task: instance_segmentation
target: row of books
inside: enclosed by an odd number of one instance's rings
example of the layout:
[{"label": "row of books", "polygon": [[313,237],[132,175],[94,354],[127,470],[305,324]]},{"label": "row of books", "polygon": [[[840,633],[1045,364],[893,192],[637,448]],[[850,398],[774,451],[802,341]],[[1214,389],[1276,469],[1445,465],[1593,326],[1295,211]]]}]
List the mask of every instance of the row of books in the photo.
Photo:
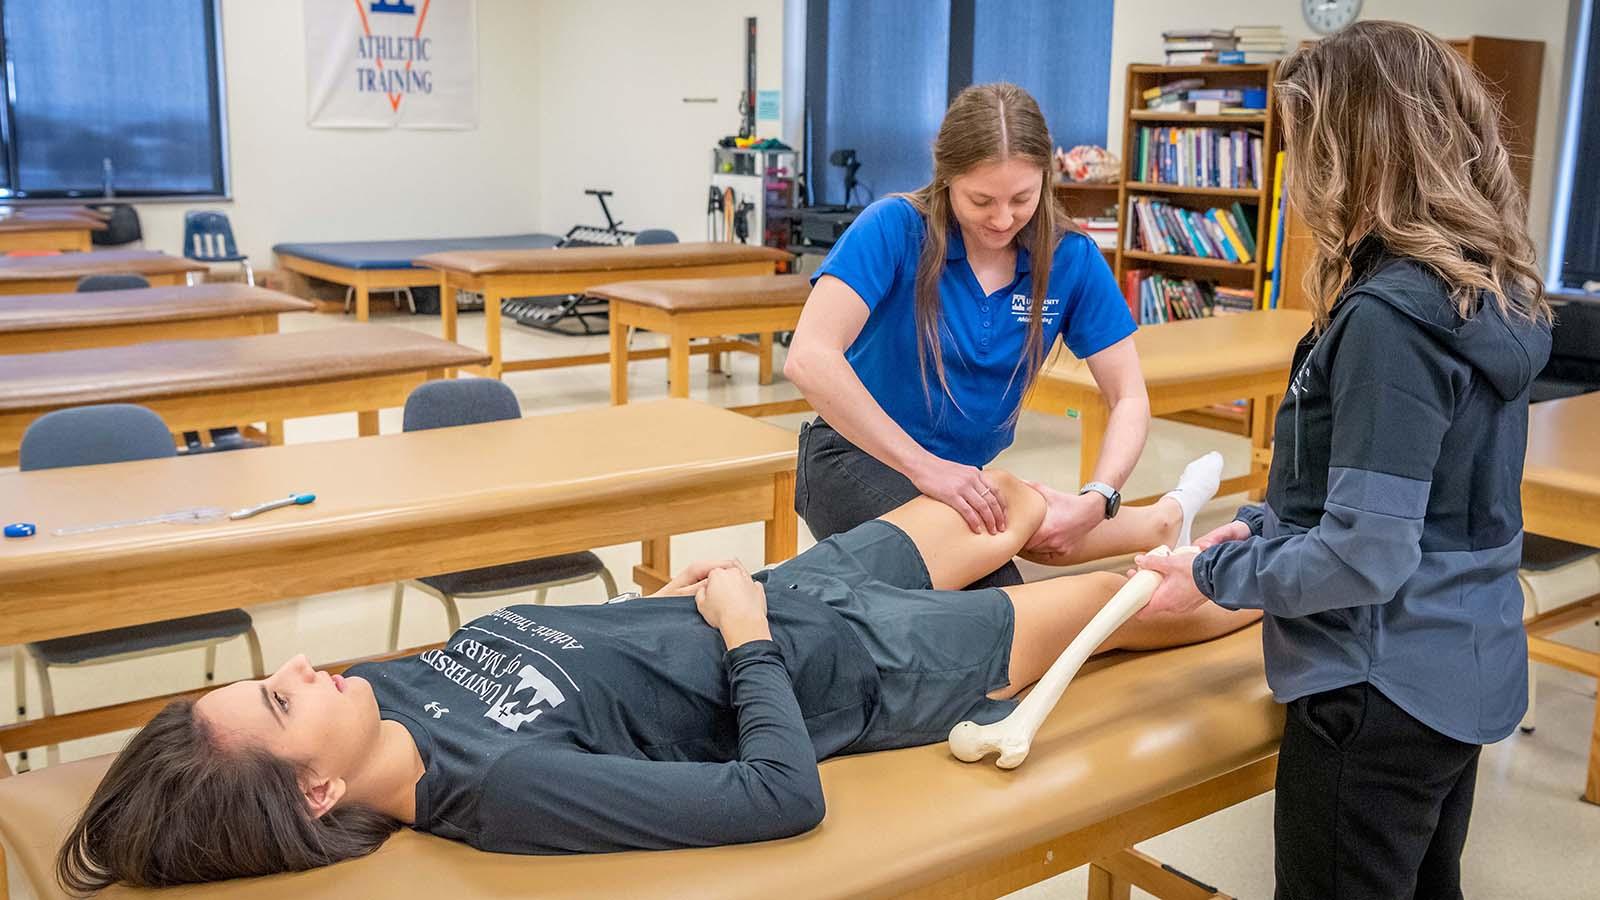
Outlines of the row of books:
[{"label": "row of books", "polygon": [[1163,127],[1142,126],[1137,134],[1136,180],[1193,187],[1254,188],[1262,182],[1264,145],[1260,134],[1242,129],[1227,129],[1219,127]]},{"label": "row of books", "polygon": [[1255,297],[1251,289],[1219,286],[1209,281],[1179,277],[1143,269],[1133,269],[1125,273],[1123,286],[1124,296],[1137,320],[1142,325],[1160,324],[1171,321],[1237,314],[1256,309]]},{"label": "row of books", "polygon": [[1285,49],[1285,36],[1281,26],[1237,26],[1231,29],[1185,29],[1164,31],[1162,34],[1167,65],[1188,65],[1217,63],[1230,64],[1270,62],[1280,57]]},{"label": "row of books", "polygon": [[1208,87],[1203,78],[1191,77],[1163,83],[1145,90],[1141,95],[1147,110],[1163,112],[1191,112],[1204,115],[1231,114],[1260,114],[1266,109],[1266,89],[1262,87]]},{"label": "row of books", "polygon": [[1117,219],[1113,214],[1104,216],[1082,217],[1074,217],[1074,223],[1102,249],[1109,250],[1114,250],[1116,246],[1118,225]]},{"label": "row of books", "polygon": [[1234,263],[1250,263],[1256,252],[1255,238],[1241,204],[1236,203],[1229,209],[1214,208],[1202,211],[1180,207],[1156,198],[1135,197],[1128,200],[1130,216],[1129,248],[1167,255],[1178,255],[1221,260]]}]

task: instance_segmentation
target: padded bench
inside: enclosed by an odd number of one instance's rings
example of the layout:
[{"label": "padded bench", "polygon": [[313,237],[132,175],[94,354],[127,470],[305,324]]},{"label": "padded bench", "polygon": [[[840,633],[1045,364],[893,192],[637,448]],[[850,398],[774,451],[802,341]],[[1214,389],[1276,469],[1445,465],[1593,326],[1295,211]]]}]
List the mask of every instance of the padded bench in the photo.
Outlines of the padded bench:
[{"label": "padded bench", "polygon": [[279,314],[314,310],[314,304],[285,294],[243,284],[219,283],[185,287],[163,287],[99,292],[18,296],[0,301],[0,355],[117,346],[155,341],[220,338],[277,332]]},{"label": "padded bench", "polygon": [[209,271],[205,264],[155,251],[145,250],[104,250],[90,252],[28,257],[0,257],[0,295],[59,293],[73,292],[79,279],[87,275],[106,274],[137,274],[147,279],[152,286],[182,286],[187,284],[191,275]]}]

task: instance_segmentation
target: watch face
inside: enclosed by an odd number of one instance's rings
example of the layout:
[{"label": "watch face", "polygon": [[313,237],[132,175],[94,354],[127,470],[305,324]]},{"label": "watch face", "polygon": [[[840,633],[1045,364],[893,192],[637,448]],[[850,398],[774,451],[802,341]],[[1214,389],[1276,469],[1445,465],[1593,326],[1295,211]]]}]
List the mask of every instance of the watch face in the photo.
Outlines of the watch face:
[{"label": "watch face", "polygon": [[1120,492],[1114,492],[1112,496],[1107,499],[1107,517],[1108,519],[1116,516],[1120,509],[1121,501],[1121,497]]},{"label": "watch face", "polygon": [[1301,0],[1303,16],[1307,24],[1319,34],[1332,34],[1352,24],[1358,16],[1362,5],[1361,0]]}]

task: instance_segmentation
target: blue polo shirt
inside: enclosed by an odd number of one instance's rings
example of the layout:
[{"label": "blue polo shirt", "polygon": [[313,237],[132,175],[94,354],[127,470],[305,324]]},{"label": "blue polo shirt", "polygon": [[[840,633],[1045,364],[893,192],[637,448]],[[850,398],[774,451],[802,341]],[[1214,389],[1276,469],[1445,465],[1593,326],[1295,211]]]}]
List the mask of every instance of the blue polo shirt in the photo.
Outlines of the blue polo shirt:
[{"label": "blue polo shirt", "polygon": [[[835,245],[811,281],[830,274],[846,283],[866,302],[870,315],[845,356],[883,410],[926,450],[942,458],[974,466],[985,466],[1013,441],[1012,412],[1018,407],[1027,373],[1019,371],[1032,304],[1031,262],[1027,249],[1018,248],[1014,280],[986,295],[968,263],[959,228],[951,227],[940,289],[942,304],[942,352],[950,396],[946,396],[930,366],[925,390],[918,363],[919,347],[914,305],[916,270],[926,231],[925,221],[907,199],[890,196],[867,207]],[[1045,347],[1053,347],[1059,335],[1076,358],[1087,358],[1132,334],[1136,328],[1126,303],[1095,242],[1079,233],[1066,233],[1056,247],[1042,319]]]}]

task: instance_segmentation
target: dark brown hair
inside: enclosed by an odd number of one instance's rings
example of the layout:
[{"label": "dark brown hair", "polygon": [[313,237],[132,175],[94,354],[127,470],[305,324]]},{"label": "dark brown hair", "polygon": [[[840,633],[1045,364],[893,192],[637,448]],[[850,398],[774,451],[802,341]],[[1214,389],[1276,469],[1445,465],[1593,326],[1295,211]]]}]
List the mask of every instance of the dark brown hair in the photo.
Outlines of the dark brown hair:
[{"label": "dark brown hair", "polygon": [[1292,170],[1287,185],[1290,201],[1315,236],[1313,256],[1304,283],[1318,328],[1322,328],[1351,275],[1350,250],[1361,238],[1374,237],[1392,253],[1422,262],[1449,285],[1458,314],[1467,319],[1490,297],[1505,315],[1548,321],[1551,315],[1526,229],[1526,203],[1500,132],[1500,109],[1468,63],[1449,46],[1420,28],[1395,22],[1365,20],[1290,56],[1281,64],[1275,86]]},{"label": "dark brown hair", "polygon": [[225,747],[188,699],[170,703],[130,740],[114,761],[56,857],[56,880],[69,892],[82,896],[119,882],[141,887],[157,887],[309,869],[372,853],[401,825],[397,820],[362,807],[340,808],[313,819],[300,786],[297,766],[256,747]]},{"label": "dark brown hair", "polygon": [[1034,98],[1016,84],[998,83],[966,87],[950,104],[933,147],[933,178],[926,186],[905,196],[926,219],[927,228],[916,275],[915,312],[919,337],[918,363],[926,392],[930,360],[940,388],[950,397],[942,356],[939,281],[946,263],[949,229],[955,224],[949,192],[951,180],[983,164],[1016,158],[1038,165],[1040,172],[1040,199],[1033,216],[1017,235],[1016,242],[1027,249],[1031,258],[1032,310],[1026,338],[1026,353],[1017,368],[1025,367],[1024,394],[1042,367],[1047,349],[1043,342],[1042,314],[1056,244],[1071,224],[1052,192],[1052,141],[1044,118]]}]

